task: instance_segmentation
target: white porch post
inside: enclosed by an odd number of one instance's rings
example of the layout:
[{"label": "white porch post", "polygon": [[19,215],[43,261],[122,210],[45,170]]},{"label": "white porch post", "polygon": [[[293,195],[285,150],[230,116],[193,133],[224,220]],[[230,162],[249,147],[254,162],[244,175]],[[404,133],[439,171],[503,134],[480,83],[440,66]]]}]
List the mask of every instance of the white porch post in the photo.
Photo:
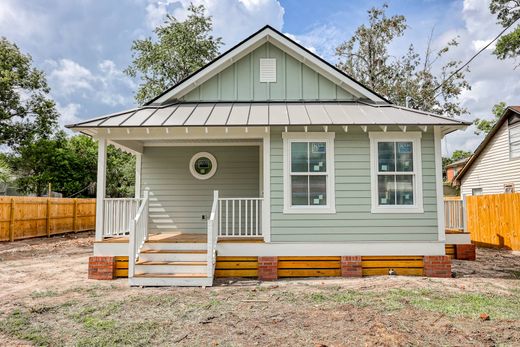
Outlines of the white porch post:
[{"label": "white porch post", "polygon": [[136,156],[135,169],[135,198],[140,198],[141,196],[141,172],[142,154],[140,153],[136,153],[135,156]]},{"label": "white porch post", "polygon": [[442,151],[441,147],[442,135],[440,126],[434,126],[434,142],[435,150],[434,148],[435,158],[435,172],[436,190],[437,206],[438,228],[438,241],[445,242],[446,240],[445,227],[444,204],[443,184],[442,177]]},{"label": "white porch post", "polygon": [[263,191],[262,214],[262,233],[264,237],[265,242],[271,242],[271,233],[270,220],[271,216],[270,212],[271,208],[270,202],[270,127],[267,133],[264,134],[262,147],[263,151]]},{"label": "white porch post", "polygon": [[106,172],[107,140],[104,138],[98,138],[98,159],[96,193],[96,226],[95,241],[102,241],[103,237],[104,215],[104,203],[106,188]]}]

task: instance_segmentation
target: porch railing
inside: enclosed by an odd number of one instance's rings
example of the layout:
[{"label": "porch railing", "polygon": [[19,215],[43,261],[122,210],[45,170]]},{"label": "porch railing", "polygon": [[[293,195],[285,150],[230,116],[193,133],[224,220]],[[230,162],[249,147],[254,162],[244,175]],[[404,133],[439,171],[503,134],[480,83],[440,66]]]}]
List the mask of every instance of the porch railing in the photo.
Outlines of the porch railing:
[{"label": "porch railing", "polygon": [[120,236],[128,235],[130,231],[131,220],[136,216],[141,199],[135,198],[106,198],[104,201],[104,218],[103,237]]},{"label": "porch railing", "polygon": [[262,236],[261,225],[261,215],[263,198],[219,198],[219,218],[219,237],[258,237]]},{"label": "porch railing", "polygon": [[464,207],[463,200],[457,197],[453,198],[444,198],[444,205],[445,227],[446,231],[453,231],[464,232]]},{"label": "porch railing", "polygon": [[219,204],[218,191],[214,191],[214,197],[210,217],[207,223],[207,271],[208,277],[213,277],[215,268],[216,260],[216,249],[217,239],[219,232],[218,218],[219,212]]},{"label": "porch railing", "polygon": [[135,275],[135,264],[139,257],[140,251],[144,244],[148,239],[148,214],[149,202],[148,191],[144,191],[144,195],[136,215],[130,222],[129,247],[128,273],[128,277],[131,278]]}]

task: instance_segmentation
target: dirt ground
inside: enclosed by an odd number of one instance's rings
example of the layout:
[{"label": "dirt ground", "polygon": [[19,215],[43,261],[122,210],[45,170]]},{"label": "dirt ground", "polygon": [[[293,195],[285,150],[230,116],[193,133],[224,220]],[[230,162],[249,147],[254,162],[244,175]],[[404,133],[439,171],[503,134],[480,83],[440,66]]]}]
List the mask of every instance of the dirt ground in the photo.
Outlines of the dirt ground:
[{"label": "dirt ground", "polygon": [[[331,278],[282,280],[262,283],[255,280],[219,280],[213,288],[129,288],[125,279],[110,281],[87,280],[87,260],[92,251],[92,234],[82,233],[48,239],[37,239],[0,244],[0,346],[44,345],[111,346],[117,345],[248,346],[272,346],[293,345],[330,346],[473,345],[477,346],[520,345],[520,253],[500,250],[478,249],[476,262],[454,261],[453,268],[457,278],[447,279],[385,276],[356,279]],[[481,314],[488,315],[490,319],[482,319]]]}]

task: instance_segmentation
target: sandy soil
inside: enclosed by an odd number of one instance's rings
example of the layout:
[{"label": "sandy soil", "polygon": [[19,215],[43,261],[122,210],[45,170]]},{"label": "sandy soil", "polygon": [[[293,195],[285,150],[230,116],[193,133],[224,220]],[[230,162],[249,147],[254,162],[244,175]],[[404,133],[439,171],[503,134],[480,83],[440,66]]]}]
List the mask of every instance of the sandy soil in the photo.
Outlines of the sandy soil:
[{"label": "sandy soil", "polygon": [[[516,302],[520,297],[520,253],[479,248],[476,262],[454,261],[453,268],[456,278],[446,279],[383,276],[358,279],[332,278],[282,280],[263,284],[255,280],[218,280],[214,288],[129,288],[125,279],[110,281],[87,280],[87,263],[92,251],[92,233],[83,233],[47,239],[37,239],[0,244],[0,323],[16,310],[26,311],[29,322],[25,328],[44,326],[51,339],[50,345],[74,345],[83,340],[86,344],[111,345],[106,327],[97,331],[85,322],[69,317],[67,312],[81,312],[86,307],[93,308],[88,314],[102,322],[123,320],[127,324],[148,317],[154,324],[144,339],[158,344],[205,345],[381,345],[520,345],[520,313],[486,321],[479,320],[479,313],[490,313],[494,304],[508,306],[508,297]],[[0,345],[27,345],[26,339],[37,341],[12,329],[8,332],[0,330]],[[442,293],[451,307],[444,308],[439,303],[438,293]],[[105,315],[97,316],[107,304],[118,306]],[[84,340],[97,332],[104,340]],[[137,337],[129,344],[141,345]],[[58,326],[48,321],[64,321]],[[172,306],[165,314],[164,307]],[[133,336],[132,329],[126,335]]]}]

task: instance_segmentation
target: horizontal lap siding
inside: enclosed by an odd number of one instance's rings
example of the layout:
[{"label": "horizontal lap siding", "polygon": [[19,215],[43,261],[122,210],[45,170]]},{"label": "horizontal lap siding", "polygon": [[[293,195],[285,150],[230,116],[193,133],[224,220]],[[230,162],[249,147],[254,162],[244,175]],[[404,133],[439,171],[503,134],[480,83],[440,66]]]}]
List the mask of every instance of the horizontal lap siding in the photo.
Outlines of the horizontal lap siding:
[{"label": "horizontal lap siding", "polygon": [[283,143],[281,135],[282,129],[273,129],[271,133],[271,237],[273,242],[337,242],[360,241],[431,241],[437,239],[437,205],[435,183],[435,166],[433,130],[422,134],[423,197],[424,213],[416,214],[371,214],[370,163],[369,159],[370,147],[368,135],[355,127],[350,127],[347,134],[340,128],[328,129],[336,132],[335,145],[335,162],[336,214],[283,214]]},{"label": "horizontal lap siding", "polygon": [[520,158],[514,159],[510,159],[509,139],[509,131],[507,121],[498,131],[484,149],[468,171],[463,177],[461,187],[461,195],[472,195],[472,188],[482,188],[483,194],[497,194],[504,193],[504,183],[513,183],[516,191],[520,191]]},{"label": "horizontal lap siding", "polygon": [[[150,190],[150,229],[155,230],[165,229],[193,233],[206,233],[207,221],[201,218],[203,214],[209,216],[213,199],[213,190],[219,190],[220,197],[259,197],[259,146],[222,146],[206,147],[199,147],[146,147],[142,159],[142,188]],[[217,171],[213,177],[207,180],[199,180],[193,177],[189,170],[189,163],[193,155],[199,152],[208,152],[214,155],[217,161]]]}]

